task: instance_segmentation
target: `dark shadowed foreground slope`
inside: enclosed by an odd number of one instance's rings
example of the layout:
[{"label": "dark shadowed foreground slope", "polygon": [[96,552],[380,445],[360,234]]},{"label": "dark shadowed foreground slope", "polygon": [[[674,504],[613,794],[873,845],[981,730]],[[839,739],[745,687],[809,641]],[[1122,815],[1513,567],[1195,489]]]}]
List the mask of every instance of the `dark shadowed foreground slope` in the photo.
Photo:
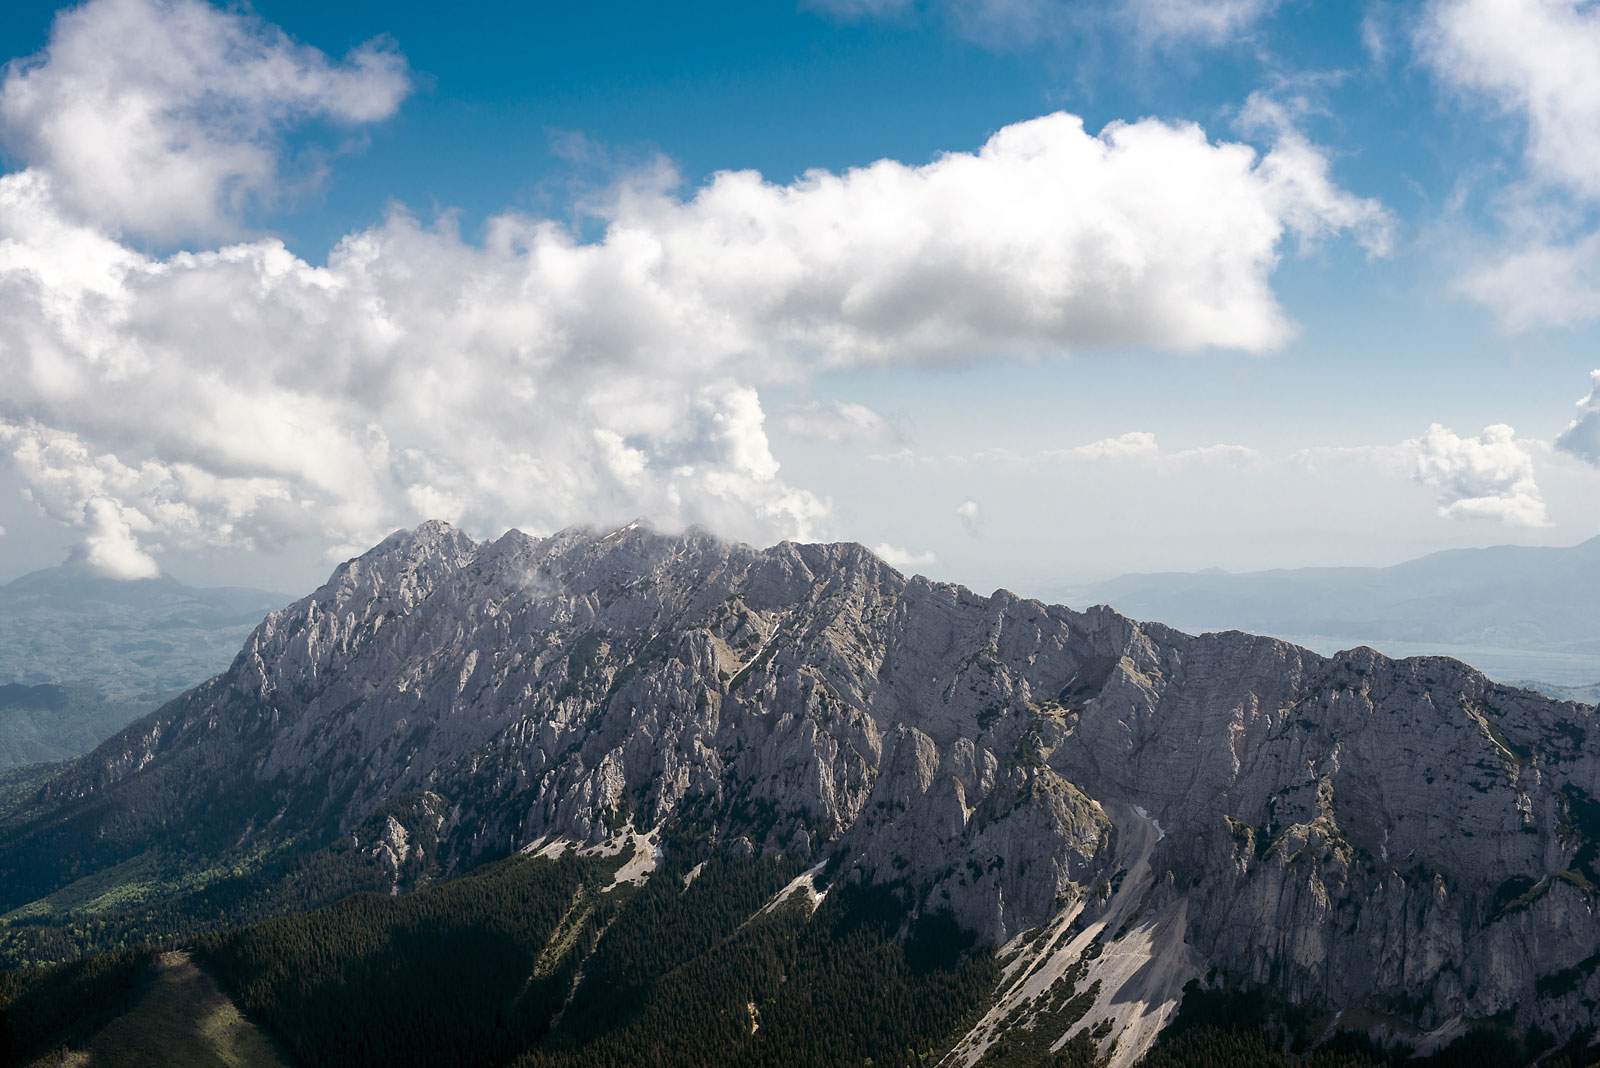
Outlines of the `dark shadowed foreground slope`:
[{"label": "dark shadowed foreground slope", "polygon": [[[261,917],[365,888],[394,893],[504,861],[562,886],[527,898],[531,928],[507,937],[528,1017],[496,1016],[507,1049],[601,1064],[611,1029],[649,1018],[737,1020],[718,1040],[774,1051],[782,1028],[809,1029],[777,977],[812,975],[814,994],[871,987],[804,961],[859,961],[866,974],[936,976],[947,1001],[907,978],[905,1003],[942,1007],[903,1039],[959,1063],[1034,1057],[1071,1034],[1070,1055],[1132,1064],[1173,1016],[1185,989],[1251,990],[1320,1024],[1436,1048],[1480,1024],[1560,1041],[1592,1029],[1600,996],[1600,741],[1592,709],[1497,685],[1450,659],[1390,660],[1362,648],[1330,658],[1239,632],[1194,637],[1099,609],[1081,612],[904,577],[856,545],[780,545],[762,552],[695,534],[667,538],[638,527],[476,543],[443,524],[425,524],[342,566],[317,593],[266,618],[229,669],[13,799],[0,834],[0,909],[11,910],[3,942],[14,960]],[[288,926],[262,941],[204,943],[248,1010],[298,1020],[279,947],[323,943]],[[383,932],[343,950],[361,975],[394,974],[372,954],[407,938],[441,938],[435,919],[352,912],[328,931]],[[639,908],[703,936],[655,960]],[[584,978],[593,967],[611,992],[637,984],[636,1002],[611,1007]],[[662,1003],[669,974],[695,994],[693,1008]],[[424,909],[455,882],[408,898]],[[707,872],[704,904],[682,912]]]}]

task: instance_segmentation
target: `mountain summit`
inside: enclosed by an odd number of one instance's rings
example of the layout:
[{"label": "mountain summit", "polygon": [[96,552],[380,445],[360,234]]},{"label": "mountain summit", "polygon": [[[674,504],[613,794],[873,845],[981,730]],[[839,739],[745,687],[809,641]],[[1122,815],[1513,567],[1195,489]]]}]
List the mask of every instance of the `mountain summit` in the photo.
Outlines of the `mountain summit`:
[{"label": "mountain summit", "polygon": [[[1326,658],[1281,641],[1232,632],[1195,637],[1098,607],[1083,612],[901,575],[858,544],[781,544],[761,551],[694,533],[668,537],[639,526],[477,542],[444,523],[425,523],[340,566],[317,592],[266,617],[229,668],[47,779],[0,827],[0,908],[16,909],[156,850],[232,859],[350,843],[383,863],[397,892],[514,854],[633,848],[640,881],[686,833],[731,855],[781,857],[800,874],[782,895],[820,901],[832,884],[889,887],[913,915],[946,915],[1009,962],[986,1014],[960,1036],[950,1056],[971,1065],[1018,1027],[1090,1035],[1114,1064],[1133,1064],[1176,1010],[1189,982],[1268,991],[1316,1010],[1351,1013],[1426,1049],[1493,1017],[1565,1037],[1599,1024],[1600,746],[1593,709],[1502,686],[1451,659],[1390,660],[1364,647]],[[1067,1024],[1045,1010],[1062,989],[1084,993]]]}]

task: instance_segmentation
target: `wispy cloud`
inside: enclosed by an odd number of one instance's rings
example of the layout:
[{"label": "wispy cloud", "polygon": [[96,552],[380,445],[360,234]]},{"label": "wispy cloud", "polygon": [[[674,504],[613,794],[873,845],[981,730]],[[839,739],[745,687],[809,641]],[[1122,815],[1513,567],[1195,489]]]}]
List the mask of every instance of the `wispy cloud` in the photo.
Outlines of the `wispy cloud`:
[{"label": "wispy cloud", "polygon": [[856,402],[831,401],[827,402],[814,401],[792,407],[783,413],[782,424],[789,433],[809,439],[837,443],[880,445],[898,440],[901,436],[890,421],[872,408]]},{"label": "wispy cloud", "polygon": [[1278,0],[1125,0],[1125,7],[1141,38],[1159,43],[1196,42],[1214,45],[1230,41],[1247,32],[1278,6]]},{"label": "wispy cloud", "polygon": [[[1032,469],[1067,464],[1088,466],[1124,463],[1141,463],[1172,467],[1199,463],[1252,464],[1264,459],[1264,455],[1254,448],[1232,443],[1218,443],[1171,450],[1163,448],[1154,432],[1131,431],[1078,445],[1020,450],[1001,447],[988,448],[976,452],[951,454],[922,452],[909,447],[870,455],[869,459],[879,463],[980,469],[997,466]],[[976,516],[976,502],[969,501],[973,508]]]},{"label": "wispy cloud", "polygon": [[1514,119],[1525,132],[1524,170],[1508,201],[1515,207],[1505,214],[1504,241],[1512,248],[1497,250],[1463,272],[1458,291],[1492,310],[1511,330],[1600,320],[1600,236],[1587,221],[1600,201],[1600,97],[1600,8],[1578,0],[1544,0],[1538,3],[1509,3],[1504,0],[1433,0],[1415,34],[1419,54],[1445,86],[1464,99],[1479,101]]},{"label": "wispy cloud", "polygon": [[1129,35],[1138,45],[1157,47],[1196,44],[1214,46],[1229,43],[1248,33],[1278,6],[1279,0],[1121,0],[1113,4],[1094,3],[1089,0],[928,0],[920,5],[913,0],[803,0],[802,6],[848,21],[870,18],[904,18],[921,11],[941,19],[957,33],[980,44],[997,49],[1025,48],[1108,28]]}]

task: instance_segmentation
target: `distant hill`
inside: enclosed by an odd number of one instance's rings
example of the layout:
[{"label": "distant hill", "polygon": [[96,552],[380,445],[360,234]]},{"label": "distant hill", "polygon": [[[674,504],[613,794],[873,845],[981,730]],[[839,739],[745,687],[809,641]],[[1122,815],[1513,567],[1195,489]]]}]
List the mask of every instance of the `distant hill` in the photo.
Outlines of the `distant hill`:
[{"label": "distant hill", "polygon": [[1368,643],[1392,655],[1442,653],[1459,657],[1498,677],[1532,679],[1569,686],[1586,685],[1600,677],[1600,612],[1594,597],[1600,586],[1600,537],[1569,548],[1499,547],[1445,551],[1386,568],[1314,568],[1238,573],[1217,571],[1134,574],[1091,585],[1058,591],[1072,604],[1105,603],[1135,618],[1161,621],[1191,633],[1237,629],[1289,638],[1320,650]]},{"label": "distant hill", "polygon": [[11,683],[0,685],[0,769],[65,759],[85,752],[141,714],[157,706],[168,695],[156,694],[111,698],[89,683],[31,685]]},{"label": "distant hill", "polygon": [[1600,683],[1584,686],[1565,686],[1547,683],[1536,680],[1514,680],[1513,684],[1523,686],[1562,700],[1588,704],[1600,703]]},{"label": "distant hill", "polygon": [[191,587],[166,577],[126,583],[98,576],[79,562],[30,573],[0,587],[0,769],[33,762],[65,759],[86,751],[137,716],[228,666],[250,627],[289,598],[256,589]]}]

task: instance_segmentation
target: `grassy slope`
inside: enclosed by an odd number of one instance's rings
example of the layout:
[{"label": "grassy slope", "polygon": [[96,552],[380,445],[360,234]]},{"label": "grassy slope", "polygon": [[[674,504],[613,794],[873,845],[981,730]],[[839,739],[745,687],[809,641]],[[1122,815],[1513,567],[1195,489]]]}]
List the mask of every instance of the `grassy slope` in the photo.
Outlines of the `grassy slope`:
[{"label": "grassy slope", "polygon": [[215,981],[184,952],[161,953],[150,966],[148,981],[132,1006],[87,1037],[58,1048],[33,1061],[34,1068],[92,1066],[100,1068],[156,1068],[177,1064],[197,1068],[279,1068],[285,1063],[266,1036],[240,1013],[235,1003],[222,992]]}]

